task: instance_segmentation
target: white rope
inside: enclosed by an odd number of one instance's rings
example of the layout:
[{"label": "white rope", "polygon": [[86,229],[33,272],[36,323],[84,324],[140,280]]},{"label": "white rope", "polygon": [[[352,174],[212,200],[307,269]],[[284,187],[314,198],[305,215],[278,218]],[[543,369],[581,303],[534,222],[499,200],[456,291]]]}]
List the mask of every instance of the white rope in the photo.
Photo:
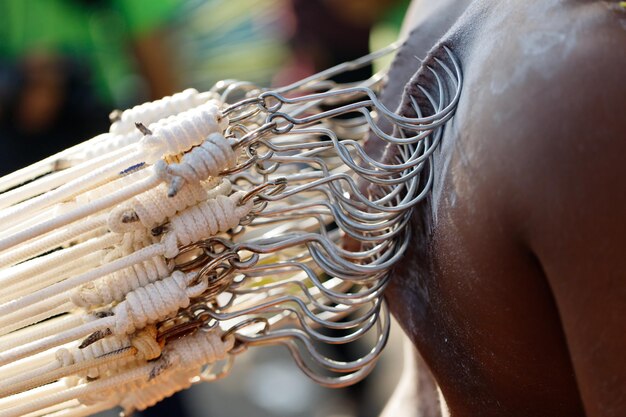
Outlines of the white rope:
[{"label": "white rope", "polygon": [[152,164],[156,163],[153,176],[106,197],[102,198],[56,218],[21,231],[0,241],[0,251],[16,245],[57,228],[62,227],[72,222],[129,199],[133,196],[157,186],[166,170],[166,164],[160,158],[164,156],[180,154],[202,143],[209,134],[221,132],[228,123],[227,118],[221,116],[216,105],[209,103],[181,114],[165,125],[157,124],[155,131],[141,139],[136,151],[118,161],[103,167],[40,196],[4,210],[0,211],[0,221],[10,221],[12,216],[24,216],[28,213],[71,198],[80,193],[108,181],[112,175],[123,171],[127,168],[143,161]]},{"label": "white rope", "polygon": [[7,364],[44,351],[51,348],[77,340],[87,335],[100,330],[102,326],[99,319],[70,329],[66,331],[42,338],[30,343],[27,343],[0,353],[0,367]]},{"label": "white rope", "polygon": [[64,184],[55,189],[23,202],[0,211],[0,221],[16,221],[11,218],[14,217],[19,218],[20,214],[29,213],[42,209],[59,202],[70,199],[77,194],[98,186],[108,181],[125,169],[138,163],[141,162],[141,155],[137,152],[133,152],[113,162],[112,162]]},{"label": "white rope", "polygon": [[238,158],[232,148],[232,143],[226,140],[222,134],[214,133],[209,135],[202,144],[184,155],[180,164],[173,164],[167,167],[167,173],[173,177],[170,183],[168,196],[175,196],[182,187],[184,182],[191,183],[198,182],[210,177],[217,177],[223,170],[234,167]]},{"label": "white rope", "polygon": [[180,339],[172,343],[164,352],[163,356],[152,369],[148,380],[142,379],[136,379],[125,386],[112,389],[104,395],[98,393],[96,397],[81,397],[80,401],[88,404],[95,400],[112,396],[118,397],[120,404],[127,413],[137,410],[141,411],[172,395],[177,392],[187,388],[191,385],[191,379],[198,375],[198,371],[203,365],[217,362],[226,359],[234,344],[234,338],[230,337],[223,340],[220,330],[213,330],[208,332],[199,332],[192,336]]},{"label": "white rope", "polygon": [[30,343],[26,343],[19,346],[0,353],[0,366],[73,340],[77,340],[89,334],[109,328],[116,334],[131,334],[149,324],[164,320],[180,309],[188,306],[191,298],[199,296],[206,289],[208,284],[205,278],[193,284],[196,277],[195,273],[185,274],[176,270],[171,276],[139,288],[126,294],[125,300],[116,305],[113,310],[114,315],[82,324]]},{"label": "white rope", "polygon": [[94,214],[100,211],[120,203],[138,194],[146,191],[156,186],[160,183],[160,178],[156,175],[151,177],[123,189],[118,192],[102,198],[64,214],[33,226],[0,240],[0,250],[4,250],[13,246],[17,245],[58,228],[64,227],[80,219]]},{"label": "white rope", "polygon": [[[0,195],[0,208],[4,209],[16,203],[21,202],[60,186],[65,183],[75,178],[86,174],[96,168],[110,164],[115,160],[128,153],[128,149],[120,149],[116,152],[102,152],[94,154],[94,158],[72,167],[41,178],[25,185]],[[141,136],[137,133],[137,137]]]},{"label": "white rope", "polygon": [[74,375],[92,379],[116,373],[127,368],[132,365],[158,358],[162,351],[160,344],[156,340],[157,332],[155,326],[150,326],[131,337],[125,336],[112,336],[99,340],[84,348],[60,348],[55,353],[56,360],[48,362],[46,366],[25,367],[22,373],[0,382],[0,396],[14,393],[38,387],[68,376]]},{"label": "white rope", "polygon": [[[179,246],[183,246],[229,230],[237,226],[243,217],[249,213],[253,206],[253,201],[249,200],[243,205],[239,204],[244,193],[239,192],[227,197],[219,195],[214,199],[205,201],[196,206],[191,207],[171,218],[171,229],[163,237],[161,242],[138,250],[129,255],[115,260],[82,274],[51,285],[43,289],[26,295],[18,299],[0,305],[0,317],[11,314],[40,302],[68,291],[75,287],[82,285],[118,271],[158,256],[164,256],[170,260],[179,254]],[[37,262],[36,267],[43,267],[45,263]],[[14,274],[11,278],[16,279]]]},{"label": "white rope", "polygon": [[136,388],[122,398],[119,402],[127,415],[136,410],[142,411],[171,396],[178,392],[188,388],[192,385],[192,379],[197,376],[197,370],[189,370],[187,371],[180,371],[172,372],[161,375],[150,383],[143,385],[137,385]]},{"label": "white rope", "polygon": [[[232,348],[234,343],[234,338],[230,337],[223,340],[219,329],[206,332],[199,332],[192,336],[177,340],[168,345],[166,350],[160,359],[140,366],[130,368],[122,372],[103,378],[73,386],[61,391],[53,391],[47,395],[42,395],[31,399],[27,402],[21,402],[11,407],[1,407],[0,412],[0,417],[16,417],[78,398],[84,405],[99,401],[103,398],[109,399],[118,396],[123,396],[126,400],[127,407],[141,406],[152,402],[151,398],[164,398],[174,388],[183,389],[186,385],[177,380],[178,385],[173,387],[169,384],[158,384],[168,380],[176,371],[184,373],[190,369],[196,369],[207,363],[212,363],[225,359]],[[151,391],[152,397],[148,398],[144,395],[133,397],[129,397],[135,392],[151,385],[165,387]]]},{"label": "white rope", "polygon": [[119,243],[122,237],[121,235],[110,234],[99,238],[95,238],[64,250],[51,253],[14,266],[10,268],[0,271],[0,285],[4,287],[15,283],[19,284],[22,280],[34,277],[45,272],[51,268],[59,266],[67,265],[67,263],[99,250],[107,248]]},{"label": "white rope", "polygon": [[56,392],[46,395],[28,397],[28,401],[21,402],[14,407],[0,409],[0,417],[20,417],[28,413],[45,408],[87,395],[93,392],[108,390],[128,383],[134,380],[146,377],[152,367],[151,365],[145,365],[141,367],[133,368],[129,371],[121,374],[118,374],[110,378],[102,379],[92,382],[79,385],[72,387],[60,386]]},{"label": "white rope", "polygon": [[231,190],[230,181],[224,180],[216,187],[219,181],[217,178],[211,178],[207,181],[191,183],[175,196],[167,198],[167,185],[161,184],[156,188],[134,197],[129,203],[116,207],[108,216],[108,226],[111,231],[121,233],[142,227],[147,229],[151,229],[163,223],[177,213],[202,201],[221,195],[229,194]]},{"label": "white rope", "polygon": [[100,412],[107,410],[116,406],[117,402],[114,400],[108,399],[108,400],[89,406],[72,404],[68,406],[64,406],[61,410],[54,412],[49,413],[45,413],[45,417],[84,417],[94,415]]},{"label": "white rope", "polygon": [[111,133],[119,135],[134,131],[136,122],[141,122],[147,125],[167,117],[193,108],[207,101],[211,96],[205,93],[201,94],[195,89],[187,89],[182,92],[153,101],[141,104],[121,112],[118,119],[113,122],[110,128]]},{"label": "white rope", "polygon": [[91,231],[99,227],[106,226],[106,216],[97,216],[87,219],[86,221],[61,230],[56,230],[42,238],[36,240],[27,245],[19,246],[13,250],[4,253],[0,255],[0,268],[16,264],[25,260],[30,259],[44,252],[64,244],[74,239],[83,234]]},{"label": "white rope", "polygon": [[3,398],[0,398],[0,410],[4,410],[33,400],[39,398],[61,392],[67,390],[67,385],[65,381],[61,380],[54,383],[43,386],[27,391],[22,392],[18,394]]},{"label": "white rope", "polygon": [[193,281],[197,278],[196,273],[186,274],[176,270],[171,276],[139,288],[127,294],[126,299],[113,308],[114,318],[106,322],[114,322],[114,334],[131,334],[149,324],[164,320],[180,309],[189,306],[191,298],[199,296],[206,290],[208,283],[205,278],[194,284]]},{"label": "white rope", "polygon": [[17,197],[18,201],[21,199],[30,198],[40,192],[32,193],[26,190],[37,188],[43,193],[64,183],[67,178],[74,178],[87,172],[98,164],[93,158],[101,158],[105,160],[113,158],[118,158],[120,154],[114,155],[104,155],[138,141],[141,136],[135,129],[135,122],[141,122],[147,126],[165,120],[169,117],[191,109],[206,102],[214,96],[209,93],[199,93],[193,89],[189,89],[162,99],[140,105],[121,113],[120,120],[114,122],[110,129],[110,133],[101,134],[89,140],[58,153],[37,163],[8,175],[0,179],[0,192],[21,184],[50,172],[60,160],[67,160],[73,158],[82,158],[81,167],[74,167],[54,173],[32,183],[23,187],[10,193],[5,193],[0,196],[0,209],[13,204],[17,201],[9,202],[8,196]]},{"label": "white rope", "polygon": [[245,193],[237,192],[228,197],[218,194],[215,199],[207,200],[180,213],[170,220],[171,230],[165,234],[162,243],[165,248],[164,254],[166,258],[173,258],[178,255],[179,246],[183,246],[229,230],[235,228],[239,223],[253,208],[253,200],[248,200],[244,205],[239,204]]},{"label": "white rope", "polygon": [[104,306],[113,302],[124,300],[126,294],[138,288],[143,287],[167,276],[171,273],[171,269],[162,257],[155,257],[113,273],[95,281],[83,285],[71,291],[70,299],[74,305],[82,308],[89,309],[100,306]]},{"label": "white rope", "polygon": [[80,325],[83,321],[83,317],[75,314],[70,314],[48,320],[36,326],[31,326],[23,328],[15,332],[0,337],[0,351],[4,351],[24,343],[28,343],[43,337],[58,333],[67,329]]},{"label": "white rope", "polygon": [[50,413],[55,413],[68,408],[74,407],[78,403],[76,400],[72,400],[63,403],[57,404],[53,406],[40,410],[35,411],[27,414],[21,417],[41,417],[50,415]]},{"label": "white rope", "polygon": [[14,284],[4,287],[7,291],[0,299],[0,303],[5,303],[10,300],[19,298],[31,292],[39,290],[55,283],[66,279],[72,276],[82,274],[95,267],[101,265],[101,261],[107,252],[103,250],[97,250],[88,253],[79,258],[73,260],[48,269],[43,272],[36,275],[31,275]]},{"label": "white rope", "polygon": [[[215,291],[230,280],[217,275],[224,269],[237,267],[238,253],[227,253],[215,271],[202,269],[216,255],[201,241],[227,237],[233,240],[259,213],[265,203],[260,192],[272,196],[274,182],[270,178],[272,149],[263,158],[254,149],[241,146],[239,134],[264,123],[260,116],[239,132],[233,131],[216,93],[200,93],[192,89],[115,114],[110,132],[0,180],[0,190],[26,183],[0,195],[0,306],[0,416],[84,416],[119,404],[126,411],[142,410],[198,381],[204,365],[229,359],[242,326],[225,333],[219,324],[208,329],[196,315],[198,305],[212,306]],[[262,170],[266,156],[268,173],[263,179],[232,174],[253,163]],[[179,257],[182,248],[200,242],[197,248]]]},{"label": "white rope", "polygon": [[36,323],[54,315],[60,314],[67,311],[70,307],[67,298],[64,294],[57,294],[59,295],[42,300],[42,302],[32,306],[28,311],[28,314],[23,314],[15,313],[4,316],[0,322],[3,328],[3,332],[7,332],[11,329],[18,329]]},{"label": "white rope", "polygon": [[180,114],[170,123],[158,124],[152,132],[142,138],[138,144],[145,163],[153,164],[165,155],[176,155],[185,152],[202,143],[209,134],[223,132],[228,123],[228,119],[222,116],[217,106],[211,102]]}]

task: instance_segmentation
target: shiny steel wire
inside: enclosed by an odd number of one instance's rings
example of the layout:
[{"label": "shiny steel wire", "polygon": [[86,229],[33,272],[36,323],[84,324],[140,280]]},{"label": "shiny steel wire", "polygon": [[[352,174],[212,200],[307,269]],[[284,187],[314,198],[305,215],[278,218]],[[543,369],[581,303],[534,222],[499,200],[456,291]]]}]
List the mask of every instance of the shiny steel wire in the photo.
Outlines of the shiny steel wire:
[{"label": "shiny steel wire", "polygon": [[[415,117],[399,114],[385,107],[378,97],[384,78],[380,73],[359,84],[341,85],[329,80],[333,75],[357,67],[393,50],[394,45],[384,51],[334,68],[280,89],[266,91],[249,83],[232,81],[219,82],[212,91],[219,93],[224,101],[238,99],[224,111],[232,120],[228,133],[248,159],[240,167],[228,173],[235,188],[249,191],[256,205],[242,229],[227,238],[214,238],[191,246],[190,250],[200,249],[208,260],[204,272],[220,271],[217,277],[227,283],[198,300],[185,312],[192,321],[201,316],[206,323],[228,327],[237,340],[239,353],[251,346],[279,344],[286,346],[297,364],[308,376],[324,386],[344,386],[358,381],[369,373],[387,341],[390,319],[382,296],[389,279],[389,271],[407,249],[411,209],[425,198],[431,187],[434,175],[428,161],[441,141],[445,124],[453,115],[463,85],[460,66],[452,51],[444,47],[446,60],[435,58],[427,69],[432,75],[433,85],[416,85],[428,107],[410,98]],[[375,341],[369,351],[353,361],[343,362],[324,356],[319,349],[324,344],[362,343],[366,339]],[[395,158],[383,161],[369,156],[362,145],[368,132],[397,150]],[[394,127],[390,130],[381,129],[381,119],[385,119]]]}]

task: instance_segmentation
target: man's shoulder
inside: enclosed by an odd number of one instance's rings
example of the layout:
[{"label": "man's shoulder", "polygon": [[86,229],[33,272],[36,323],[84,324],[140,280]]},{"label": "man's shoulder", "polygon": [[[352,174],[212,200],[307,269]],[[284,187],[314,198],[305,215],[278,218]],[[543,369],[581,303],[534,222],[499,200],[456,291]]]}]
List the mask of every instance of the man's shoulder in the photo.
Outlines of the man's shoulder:
[{"label": "man's shoulder", "polygon": [[477,26],[469,31],[469,41],[459,40],[466,78],[465,94],[471,96],[475,103],[493,103],[515,109],[520,116],[547,111],[565,111],[564,117],[576,108],[587,111],[588,98],[601,95],[607,102],[620,97],[626,87],[626,10],[606,2],[570,2],[562,7],[553,9],[540,16],[536,5],[550,2],[528,2],[532,5],[510,10],[499,7],[494,12],[483,17]]},{"label": "man's shoulder", "polygon": [[[492,179],[491,184],[507,190],[501,194],[521,223],[530,224],[535,220],[531,216],[558,211],[558,199],[565,204],[573,198],[566,193],[582,192],[586,187],[596,187],[596,193],[608,192],[587,179],[592,172],[601,177],[612,178],[619,174],[615,159],[626,154],[626,12],[599,2],[579,2],[530,19],[528,9],[502,17],[495,15],[483,17],[483,28],[474,30],[476,36],[461,50],[465,83],[455,122],[459,144],[482,152],[480,172]],[[541,205],[549,200],[553,202],[549,207]]]}]

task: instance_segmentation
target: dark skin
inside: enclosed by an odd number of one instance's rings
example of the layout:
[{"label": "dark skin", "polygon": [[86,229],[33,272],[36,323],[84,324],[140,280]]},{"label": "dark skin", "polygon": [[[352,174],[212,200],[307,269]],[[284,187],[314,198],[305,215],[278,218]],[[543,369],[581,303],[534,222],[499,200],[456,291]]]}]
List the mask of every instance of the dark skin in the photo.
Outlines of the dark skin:
[{"label": "dark skin", "polygon": [[[414,55],[430,62],[444,51],[437,45],[447,45],[458,56],[466,79],[454,120],[448,124],[440,150],[432,158],[436,179],[429,200],[416,209],[412,223],[412,239],[408,256],[395,268],[387,297],[392,311],[425,360],[441,388],[453,417],[500,416],[579,416],[598,417],[623,416],[626,412],[626,197],[626,12],[615,2],[534,0],[522,2],[488,0],[423,2],[412,7],[411,36],[395,60],[383,98],[390,108],[406,105],[400,98],[405,85],[421,66]],[[369,142],[371,152],[381,151],[381,143]],[[419,82],[433,82],[420,71]]]}]

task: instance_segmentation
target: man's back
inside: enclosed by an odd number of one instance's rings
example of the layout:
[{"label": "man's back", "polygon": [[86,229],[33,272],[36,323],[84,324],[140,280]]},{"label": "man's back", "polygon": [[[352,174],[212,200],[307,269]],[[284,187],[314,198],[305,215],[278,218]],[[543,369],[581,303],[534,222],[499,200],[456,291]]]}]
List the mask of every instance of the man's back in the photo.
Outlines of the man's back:
[{"label": "man's back", "polygon": [[[427,66],[447,45],[459,58],[464,74],[464,85],[455,118],[448,124],[439,150],[434,156],[435,183],[429,200],[417,208],[412,225],[413,240],[407,258],[396,268],[388,294],[390,306],[434,373],[454,416],[578,416],[619,416],[626,411],[626,341],[621,320],[626,314],[626,221],[623,216],[626,211],[626,118],[621,108],[626,92],[626,11],[620,10],[616,2],[546,1],[519,2],[484,0],[471,2],[462,14],[458,2],[441,2],[431,16],[425,14],[400,53],[386,91],[388,105],[395,107],[399,91],[421,64],[411,56],[425,57]],[[444,36],[441,27],[428,22],[451,22],[452,28]],[[424,72],[420,82],[432,82]]]}]

